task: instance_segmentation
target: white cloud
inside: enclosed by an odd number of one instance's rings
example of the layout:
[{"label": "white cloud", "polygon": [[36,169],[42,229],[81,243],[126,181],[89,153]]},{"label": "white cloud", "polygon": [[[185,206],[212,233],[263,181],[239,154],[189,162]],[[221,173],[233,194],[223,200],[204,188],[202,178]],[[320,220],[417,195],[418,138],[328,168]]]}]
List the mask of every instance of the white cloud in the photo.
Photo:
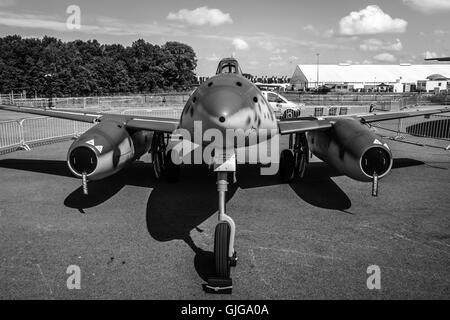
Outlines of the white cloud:
[{"label": "white cloud", "polygon": [[285,61],[274,61],[270,63],[269,62],[269,67],[280,67],[287,66],[287,62]]},{"label": "white cloud", "polygon": [[248,43],[244,40],[240,38],[235,38],[234,40],[233,38],[232,44],[235,50],[248,50],[249,48],[249,47]]},{"label": "white cloud", "polygon": [[399,38],[395,40],[397,41],[393,42],[385,42],[381,40],[377,39],[366,39],[360,46],[360,50],[365,51],[379,51],[383,50],[388,51],[400,51],[404,48]]},{"label": "white cloud", "polygon": [[259,41],[258,40],[258,45],[262,48],[273,53],[273,54],[278,55],[282,54],[287,53],[288,50],[285,48],[278,47],[281,46],[277,43],[275,43],[268,39],[264,39]]},{"label": "white cloud", "polygon": [[325,30],[322,34],[322,36],[326,38],[330,38],[330,37],[334,36],[335,32],[334,29],[328,29],[330,30]]},{"label": "white cloud", "polygon": [[277,48],[279,49],[275,49],[273,52],[273,53],[278,55],[283,53],[287,53],[287,49],[283,48]]},{"label": "white cloud", "polygon": [[324,31],[321,31],[315,28],[313,25],[309,24],[305,26],[304,25],[303,30],[311,33],[316,36],[327,38],[334,36],[335,32],[333,29],[329,29]]},{"label": "white cloud", "polygon": [[214,52],[213,54],[205,57],[205,60],[212,62],[218,62],[220,60],[220,56],[219,58]]},{"label": "white cloud", "polygon": [[0,7],[5,7],[14,6],[16,4],[16,0],[0,0]]},{"label": "white cloud", "polygon": [[58,31],[69,31],[67,27],[65,22],[58,21],[51,17],[45,16],[26,14],[16,14],[12,13],[0,12],[0,25],[12,27],[29,28],[35,28],[46,29]]},{"label": "white cloud", "polygon": [[284,59],[282,57],[278,55],[279,56],[270,57],[269,59],[272,61],[281,61]]},{"label": "white cloud", "polygon": [[424,55],[425,59],[430,59],[437,58],[440,56],[435,52],[426,51],[423,55]]},{"label": "white cloud", "polygon": [[[277,48],[296,47],[300,46],[310,50],[326,49],[333,50],[337,49],[344,50],[354,50],[354,48],[349,46],[340,44],[332,43],[329,41],[320,42],[318,41],[304,40],[292,37],[281,35],[276,35],[268,33],[264,33],[260,32],[261,33],[246,35],[246,39],[256,43],[262,48],[272,52]],[[344,37],[348,39],[358,38],[356,37]],[[338,42],[340,38],[336,38]]]},{"label": "white cloud", "polygon": [[396,60],[395,56],[389,53],[382,53],[373,57],[373,59],[378,61],[385,62],[395,62]]},{"label": "white cloud", "polygon": [[182,9],[175,13],[170,12],[167,18],[169,20],[182,21],[187,23],[191,25],[199,26],[208,25],[213,26],[217,26],[228,23],[233,23],[230,14],[224,13],[218,9],[210,9],[205,6],[204,7],[200,7],[193,10]]},{"label": "white cloud", "polygon": [[383,12],[379,6],[375,5],[370,5],[363,9],[357,12],[352,12],[347,16],[340,20],[340,33],[343,35],[356,35],[369,34],[392,33],[401,33],[405,32],[408,24],[405,20],[396,18],[394,19],[389,15]]},{"label": "white cloud", "polygon": [[[117,36],[130,35],[142,35],[149,36],[153,35],[180,36],[186,36],[185,30],[180,30],[170,27],[160,25],[156,23],[142,24],[131,24],[121,20],[104,17],[98,17],[94,23],[90,24],[82,24],[81,29],[76,31],[87,34],[104,34]],[[0,11],[0,25],[4,26],[31,29],[40,29],[51,30],[59,32],[75,32],[67,28],[66,21],[64,17],[31,14],[18,14]]]},{"label": "white cloud", "polygon": [[433,32],[435,35],[439,35],[439,36],[443,35],[447,35],[450,34],[450,31],[446,30],[438,29]]},{"label": "white cloud", "polygon": [[450,0],[403,0],[403,4],[404,3],[414,9],[428,14],[437,13],[444,11],[450,11]]},{"label": "white cloud", "polygon": [[266,50],[271,51],[275,49],[275,46],[272,41],[271,41],[267,39],[264,39],[260,41],[259,40],[258,45],[261,47]]}]

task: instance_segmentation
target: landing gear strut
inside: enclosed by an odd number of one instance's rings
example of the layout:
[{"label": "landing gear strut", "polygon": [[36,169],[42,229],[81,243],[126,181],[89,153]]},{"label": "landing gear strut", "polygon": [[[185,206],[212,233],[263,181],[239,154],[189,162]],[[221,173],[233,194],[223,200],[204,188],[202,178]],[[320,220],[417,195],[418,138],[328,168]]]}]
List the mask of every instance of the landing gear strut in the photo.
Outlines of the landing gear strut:
[{"label": "landing gear strut", "polygon": [[307,141],[305,133],[298,133],[296,134],[291,134],[289,137],[289,149],[282,150],[280,157],[280,162],[279,173],[280,177],[283,182],[290,182],[294,179],[296,174],[300,179],[303,179],[306,171],[306,166],[309,161],[309,150]]},{"label": "landing gear strut", "polygon": [[377,197],[378,195],[378,184],[379,178],[376,172],[373,173],[372,186],[372,195],[373,197]]},{"label": "landing gear strut", "polygon": [[150,150],[152,159],[155,178],[159,180],[164,177],[170,182],[175,182],[179,180],[180,172],[180,165],[174,163],[172,159],[172,155],[173,151],[171,150],[166,151],[167,149],[169,137],[166,138],[163,133],[155,132],[152,143],[151,150]]},{"label": "landing gear strut", "polygon": [[235,172],[236,168],[234,152],[233,155],[225,154],[218,155],[218,157],[222,157],[222,161],[220,165],[215,165],[217,174],[218,206],[218,218],[219,222],[216,227],[215,232],[214,251],[215,277],[208,279],[208,283],[205,287],[206,292],[213,293],[232,293],[232,280],[230,277],[230,267],[235,267],[237,263],[237,255],[234,249],[234,245],[236,228],[235,224],[232,218],[226,214],[226,193],[228,190],[228,172]]},{"label": "landing gear strut", "polygon": [[86,197],[88,194],[88,183],[87,176],[86,172],[83,172],[82,175],[82,185],[83,193]]},{"label": "landing gear strut", "polygon": [[154,135],[150,152],[151,154],[153,166],[155,178],[159,180],[162,178],[165,167],[165,151],[167,145],[165,141],[164,135],[163,133],[155,132]]}]

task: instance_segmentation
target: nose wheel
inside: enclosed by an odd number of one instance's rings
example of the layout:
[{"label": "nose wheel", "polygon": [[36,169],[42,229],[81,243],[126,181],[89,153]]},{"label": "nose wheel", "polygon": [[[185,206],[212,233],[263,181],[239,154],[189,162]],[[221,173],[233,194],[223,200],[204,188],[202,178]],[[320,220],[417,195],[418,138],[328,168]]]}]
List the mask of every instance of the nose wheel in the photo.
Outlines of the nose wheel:
[{"label": "nose wheel", "polygon": [[231,262],[228,255],[229,253],[230,227],[227,222],[220,222],[216,227],[215,231],[214,252],[215,268],[216,276],[220,278],[230,278],[230,270]]}]

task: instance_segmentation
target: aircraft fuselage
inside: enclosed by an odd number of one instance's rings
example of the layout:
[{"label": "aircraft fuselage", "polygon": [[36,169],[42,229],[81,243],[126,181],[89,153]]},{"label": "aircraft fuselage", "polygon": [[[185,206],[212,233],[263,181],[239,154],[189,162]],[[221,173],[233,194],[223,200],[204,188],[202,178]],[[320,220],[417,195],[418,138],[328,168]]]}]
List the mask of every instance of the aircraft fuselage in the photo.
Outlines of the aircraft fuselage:
[{"label": "aircraft fuselage", "polygon": [[[180,121],[180,128],[189,131],[192,137],[200,133],[195,131],[195,125],[201,123],[201,132],[202,136],[207,130],[219,130],[225,138],[231,129],[231,131],[242,130],[247,138],[253,134],[258,136],[258,142],[261,142],[269,138],[273,132],[278,130],[277,119],[272,109],[257,87],[240,74],[230,73],[225,74],[218,74],[202,84],[191,96],[184,107]],[[226,148],[237,147],[235,139],[225,139]]]}]

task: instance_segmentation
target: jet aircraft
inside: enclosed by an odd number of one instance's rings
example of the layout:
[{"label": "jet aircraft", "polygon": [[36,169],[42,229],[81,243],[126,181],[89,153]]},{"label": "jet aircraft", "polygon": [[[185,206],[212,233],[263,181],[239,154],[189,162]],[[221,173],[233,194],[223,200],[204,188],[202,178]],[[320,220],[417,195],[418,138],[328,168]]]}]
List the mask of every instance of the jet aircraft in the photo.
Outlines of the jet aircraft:
[{"label": "jet aircraft", "polygon": [[[283,183],[304,177],[311,154],[313,154],[345,175],[359,181],[372,182],[372,189],[375,196],[378,186],[378,181],[389,173],[393,164],[393,157],[389,145],[367,126],[373,122],[450,112],[450,108],[415,110],[318,117],[306,117],[290,120],[277,120],[271,107],[258,88],[244,77],[237,59],[227,58],[219,62],[216,74],[198,87],[186,102],[180,119],[171,119],[141,116],[133,116],[57,109],[47,110],[34,108],[2,105],[0,109],[92,123],[96,124],[73,142],[67,153],[67,164],[73,175],[81,179],[86,193],[88,192],[88,182],[103,179],[119,171],[148,152],[151,154],[155,177],[159,179],[166,178],[174,183],[180,176],[180,164],[174,163],[173,150],[169,146],[172,134],[181,128],[193,134],[195,121],[202,123],[202,130],[214,129],[220,131],[243,129],[246,135],[256,134],[257,138],[262,130],[276,131],[280,135],[289,135],[289,148],[280,152],[278,173]],[[223,142],[227,149],[221,155],[226,165],[215,165],[213,170],[217,173],[218,209],[218,223],[215,230],[214,251],[215,270],[217,278],[209,283],[207,287],[213,291],[230,290],[230,267],[237,265],[237,255],[234,248],[236,228],[234,221],[226,212],[226,196],[229,172],[236,171],[233,154],[236,147],[234,139]],[[253,140],[245,139],[246,146],[251,146]],[[264,139],[257,139],[258,143]],[[269,140],[273,137],[264,137]]]}]

